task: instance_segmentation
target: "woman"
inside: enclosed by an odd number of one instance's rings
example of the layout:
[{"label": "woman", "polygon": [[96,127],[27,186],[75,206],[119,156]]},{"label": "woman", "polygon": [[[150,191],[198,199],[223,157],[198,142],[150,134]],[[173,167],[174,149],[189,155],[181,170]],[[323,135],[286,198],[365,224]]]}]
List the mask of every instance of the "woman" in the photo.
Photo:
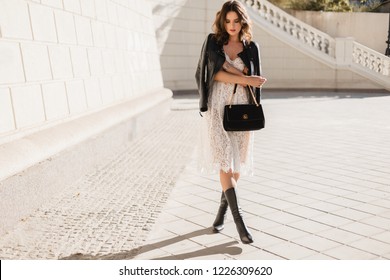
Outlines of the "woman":
[{"label": "woman", "polygon": [[253,239],[242,218],[242,213],[237,201],[236,189],[237,183],[242,173],[252,174],[252,168],[253,162],[252,158],[253,132],[226,132],[223,128],[223,114],[224,106],[229,103],[235,86],[237,86],[233,104],[244,104],[249,102],[246,86],[256,87],[256,98],[260,101],[260,88],[267,79],[260,76],[261,67],[260,63],[259,46],[252,41],[251,24],[244,6],[239,1],[227,1],[217,14],[213,27],[215,33],[208,35],[203,45],[196,73],[196,79],[200,96],[200,110],[204,115],[200,148],[201,152],[200,167],[202,172],[212,173],[219,172],[219,177],[222,188],[221,202],[216,218],[213,224],[213,232],[222,231],[228,206],[231,210],[237,230],[243,243],[252,243]]}]

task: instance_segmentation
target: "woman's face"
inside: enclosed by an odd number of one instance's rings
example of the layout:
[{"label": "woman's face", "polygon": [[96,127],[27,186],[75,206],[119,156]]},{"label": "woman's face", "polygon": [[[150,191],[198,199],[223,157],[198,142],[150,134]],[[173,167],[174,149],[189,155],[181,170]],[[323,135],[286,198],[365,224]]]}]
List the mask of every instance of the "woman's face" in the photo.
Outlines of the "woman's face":
[{"label": "woman's face", "polygon": [[242,26],[241,27],[241,22],[239,18],[237,13],[233,11],[231,11],[227,13],[224,26],[227,32],[231,37],[238,36],[241,30]]}]

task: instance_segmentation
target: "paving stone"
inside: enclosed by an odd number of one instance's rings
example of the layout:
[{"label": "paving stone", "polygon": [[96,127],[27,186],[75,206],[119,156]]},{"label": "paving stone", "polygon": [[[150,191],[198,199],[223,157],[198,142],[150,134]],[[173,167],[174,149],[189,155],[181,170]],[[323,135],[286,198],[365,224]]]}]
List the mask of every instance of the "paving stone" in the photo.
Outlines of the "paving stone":
[{"label": "paving stone", "polygon": [[165,118],[159,121],[151,131],[133,142],[119,155],[107,162],[103,163],[93,172],[84,176],[77,182],[70,186],[50,202],[44,205],[24,221],[20,222],[14,230],[1,238],[0,245],[0,258],[7,259],[97,258],[104,258],[104,255],[125,251],[130,251],[140,246],[144,241],[174,186],[177,179],[182,172],[191,155],[191,151],[196,144],[196,129],[177,130],[177,127],[196,127],[196,123],[193,117],[193,111],[189,112],[172,112]]}]

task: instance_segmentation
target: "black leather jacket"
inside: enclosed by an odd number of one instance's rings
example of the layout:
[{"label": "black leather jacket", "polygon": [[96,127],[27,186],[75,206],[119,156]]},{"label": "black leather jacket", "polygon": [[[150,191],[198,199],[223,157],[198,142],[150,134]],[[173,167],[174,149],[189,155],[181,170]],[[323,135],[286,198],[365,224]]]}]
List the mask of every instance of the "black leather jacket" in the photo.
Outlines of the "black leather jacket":
[{"label": "black leather jacket", "polygon": [[[202,47],[201,54],[199,60],[195,77],[197,84],[200,97],[199,104],[200,111],[204,112],[208,110],[208,98],[214,82],[214,76],[222,67],[225,61],[225,54],[222,45],[218,44],[213,34],[209,34],[206,39]],[[257,43],[253,42],[249,44],[243,40],[244,50],[237,55],[240,57],[248,69],[249,70],[248,75],[261,75],[260,49]],[[260,102],[261,92],[260,88],[253,88],[258,102]]]}]

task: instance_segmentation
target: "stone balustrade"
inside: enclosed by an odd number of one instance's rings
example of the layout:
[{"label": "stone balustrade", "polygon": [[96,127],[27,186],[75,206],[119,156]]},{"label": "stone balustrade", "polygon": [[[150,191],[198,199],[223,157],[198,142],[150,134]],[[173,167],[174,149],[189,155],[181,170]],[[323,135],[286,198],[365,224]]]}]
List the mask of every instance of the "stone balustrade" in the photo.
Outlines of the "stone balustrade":
[{"label": "stone balustrade", "polygon": [[265,0],[242,0],[246,5],[257,11],[257,14],[279,29],[285,32],[307,45],[325,54],[334,57],[335,40],[328,35],[306,24],[285,12],[279,8]]},{"label": "stone balustrade", "polygon": [[254,10],[258,16],[278,29],[278,30],[288,34],[293,41],[297,40],[307,47],[307,50],[313,51],[319,51],[322,55],[316,55],[319,57],[331,59],[336,67],[350,68],[356,72],[368,77],[372,80],[381,84],[387,89],[390,89],[390,58],[381,54],[374,50],[356,42],[353,38],[339,38],[335,39],[292,16],[269,2],[265,0],[240,0],[245,4]]},{"label": "stone balustrade", "polygon": [[361,66],[365,68],[390,78],[390,58],[371,49],[363,45],[353,41],[352,52],[352,62]]}]

